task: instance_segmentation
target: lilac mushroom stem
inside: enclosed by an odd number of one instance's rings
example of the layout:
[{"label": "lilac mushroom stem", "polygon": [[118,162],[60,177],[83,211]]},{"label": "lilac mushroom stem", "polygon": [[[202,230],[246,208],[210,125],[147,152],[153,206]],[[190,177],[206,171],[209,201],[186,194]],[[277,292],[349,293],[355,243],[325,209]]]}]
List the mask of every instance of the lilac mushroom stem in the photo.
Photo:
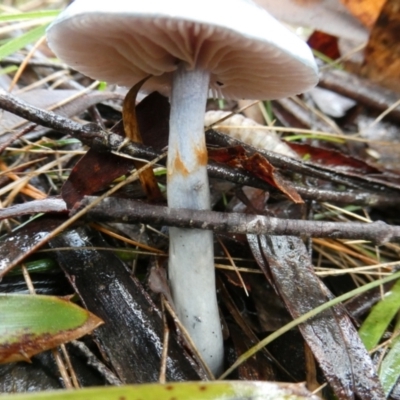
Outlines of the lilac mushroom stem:
[{"label": "lilac mushroom stem", "polygon": [[[222,373],[223,361],[223,344],[220,320],[216,296],[213,242],[213,235],[211,231],[191,229],[170,228],[169,274],[174,302],[179,318],[189,332],[201,355],[214,374]],[[168,169],[167,194],[169,208],[185,208],[197,210],[210,210],[210,197],[207,170],[207,152],[203,125],[210,75],[207,71],[200,69],[188,70],[185,64],[181,63],[173,76],[171,100],[170,127],[168,154]]]}]

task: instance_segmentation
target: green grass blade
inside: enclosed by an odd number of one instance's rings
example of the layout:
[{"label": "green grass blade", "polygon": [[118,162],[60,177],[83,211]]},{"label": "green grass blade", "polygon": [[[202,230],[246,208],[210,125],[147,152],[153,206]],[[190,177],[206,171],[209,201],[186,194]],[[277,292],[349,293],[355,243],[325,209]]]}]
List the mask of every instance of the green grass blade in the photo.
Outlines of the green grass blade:
[{"label": "green grass blade", "polygon": [[389,396],[390,393],[400,376],[400,337],[398,337],[393,340],[392,345],[390,350],[382,362],[379,372],[379,377],[383,387],[386,396]]},{"label": "green grass blade", "polygon": [[285,325],[265,338],[241,355],[218,379],[223,379],[248,359],[254,355],[264,347],[273,341],[284,333],[285,333],[309,319],[317,315],[321,312],[335,305],[345,301],[355,296],[386,283],[400,278],[400,272],[397,272],[389,276],[372,282],[371,282],[326,302],[325,303],[306,313]]},{"label": "green grass blade", "polygon": [[9,40],[4,44],[0,48],[0,60],[10,55],[23,48],[27,45],[31,43],[36,41],[45,34],[45,31],[48,25],[49,24],[45,24],[32,29],[18,37]]},{"label": "green grass blade", "polygon": [[371,350],[378,344],[390,323],[393,319],[400,308],[400,280],[395,283],[395,284],[390,291],[385,295],[383,299],[374,306],[366,319],[360,328],[359,334],[367,350]]},{"label": "green grass blade", "polygon": [[18,67],[15,65],[10,65],[10,66],[0,69],[0,76],[3,75],[9,74],[16,71],[17,69],[18,71]]},{"label": "green grass blade", "polygon": [[54,400],[107,400],[128,399],[165,400],[175,399],[176,400],[224,400],[247,399],[280,400],[300,400],[311,399],[311,396],[305,392],[301,385],[295,384],[285,384],[266,382],[259,382],[241,381],[232,382],[227,381],[223,382],[186,382],[162,384],[149,384],[113,387],[92,388],[73,391],[56,391],[25,394],[7,395],[6,399],[13,400],[45,400],[49,399]]},{"label": "green grass blade", "polygon": [[[24,263],[25,266],[29,273],[53,273],[59,271],[57,267],[57,263],[53,259],[49,258],[42,258],[37,260]],[[20,267],[16,267],[7,274],[7,276],[22,276],[22,271]]]},{"label": "green grass blade", "polygon": [[60,12],[60,10],[43,10],[41,11],[37,11],[24,13],[6,14],[0,14],[0,22],[6,22],[15,21],[28,20],[46,18],[55,18]]}]

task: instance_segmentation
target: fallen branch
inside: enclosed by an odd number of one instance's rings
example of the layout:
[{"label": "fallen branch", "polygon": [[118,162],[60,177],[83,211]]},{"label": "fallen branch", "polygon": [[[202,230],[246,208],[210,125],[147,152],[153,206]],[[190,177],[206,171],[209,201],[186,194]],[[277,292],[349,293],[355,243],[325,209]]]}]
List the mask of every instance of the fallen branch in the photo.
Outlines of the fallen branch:
[{"label": "fallen branch", "polygon": [[206,130],[206,140],[223,147],[232,146],[241,146],[250,154],[259,153],[264,157],[274,166],[290,172],[294,172],[324,180],[330,182],[334,182],[352,188],[372,190],[378,185],[383,187],[400,190],[400,185],[395,181],[385,180],[384,176],[380,177],[376,177],[372,175],[362,175],[358,174],[353,176],[347,171],[333,170],[320,164],[316,165],[295,159],[276,153],[267,150],[255,148],[240,141],[230,136],[221,133],[212,129]]},{"label": "fallen branch", "polygon": [[[108,221],[130,223],[142,223],[173,226],[183,228],[207,229],[216,232],[227,232],[241,234],[252,234],[263,235],[267,234],[291,236],[335,238],[369,240],[379,245],[392,241],[400,241],[400,226],[392,226],[380,221],[365,223],[294,220],[282,219],[267,216],[182,209],[171,209],[167,207],[150,205],[132,200],[111,197],[105,199],[87,212],[86,217],[96,221]],[[98,198],[95,197],[85,197],[80,203],[77,209],[73,211],[72,215]]]},{"label": "fallen branch", "polygon": [[127,141],[119,135],[108,131],[103,130],[100,126],[91,123],[84,125],[75,122],[50,111],[43,110],[19,100],[15,97],[0,89],[0,108],[40,125],[49,128],[53,129],[67,135],[71,135],[90,147],[100,152],[120,151],[122,153],[132,157],[151,159],[156,158],[159,154],[149,147],[138,145],[132,142]]},{"label": "fallen branch", "polygon": [[[385,111],[395,103],[398,99],[398,93],[385,88],[369,80],[341,70],[329,70],[320,73],[320,80],[318,85],[323,88],[330,90],[352,99],[358,102],[381,112]],[[400,122],[400,106],[390,112],[389,117],[390,118]]]},{"label": "fallen branch", "polygon": [[[0,108],[15,114],[32,122],[55,130],[67,135],[71,135],[90,147],[100,152],[108,152],[113,151],[123,155],[151,160],[159,156],[159,153],[150,147],[124,140],[121,136],[105,130],[95,124],[89,124],[83,125],[49,111],[43,110],[21,101],[4,91],[0,90]],[[286,170],[320,178],[329,181],[345,184],[350,187],[356,187],[361,183],[351,178],[340,176],[329,171],[325,171],[305,164],[300,161],[271,152],[259,150],[244,144],[228,136],[209,129],[207,136],[210,140],[223,142],[225,146],[241,144],[250,152],[258,151],[274,165]],[[399,195],[394,191],[381,194],[369,191],[339,192],[324,190],[293,185],[300,195],[306,199],[339,203],[363,205],[386,206],[397,204]],[[241,171],[220,165],[210,164],[208,168],[210,176],[230,181],[238,184],[251,186],[270,191],[272,186]]]},{"label": "fallen branch", "polygon": [[54,198],[47,198],[45,199],[35,200],[24,203],[14,205],[6,208],[0,209],[0,220],[11,218],[15,218],[23,215],[41,213],[65,213],[68,211],[65,203],[62,199]]}]

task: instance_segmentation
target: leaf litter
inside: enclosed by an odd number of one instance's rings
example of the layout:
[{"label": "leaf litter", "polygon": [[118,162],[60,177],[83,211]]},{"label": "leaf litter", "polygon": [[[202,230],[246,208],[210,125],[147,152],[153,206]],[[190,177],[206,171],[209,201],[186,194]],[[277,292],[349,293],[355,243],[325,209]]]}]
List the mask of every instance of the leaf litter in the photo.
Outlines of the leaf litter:
[{"label": "leaf litter", "polygon": [[[2,135],[8,147],[3,150],[4,175],[0,176],[2,204],[8,208],[2,226],[3,240],[0,251],[4,256],[0,271],[2,276],[14,261],[40,257],[36,245],[50,232],[66,221],[65,210],[59,198],[61,192],[69,210],[87,194],[98,194],[125,177],[134,167],[134,163],[126,158],[100,153],[93,148],[76,164],[83,148],[77,143],[55,145],[49,153],[48,144],[61,137],[57,132],[35,127],[33,133],[24,133],[25,126],[17,126],[20,120],[12,114],[2,112],[2,128],[14,131]],[[247,163],[246,173],[273,184],[268,194],[256,203],[239,194],[239,184],[215,182],[215,208],[228,212],[235,204],[244,203],[258,214],[278,205],[285,216],[298,215],[299,210],[282,201],[281,186],[270,180],[274,173],[281,174],[288,187],[295,190],[292,183],[330,191],[369,191],[372,195],[387,190],[398,191],[395,176],[398,171],[394,167],[389,174],[384,163],[380,163],[368,154],[369,140],[358,142],[345,139],[362,117],[376,115],[375,109],[347,109],[343,117],[337,119],[318,113],[306,96],[291,104],[282,101],[272,102],[272,110],[277,121],[268,128],[273,130],[279,121],[286,129],[302,129],[310,133],[298,136],[297,141],[303,145],[302,151],[294,150],[303,169],[303,174],[291,173],[290,169],[274,163],[275,159],[264,155],[246,154],[247,161],[243,163],[241,152],[233,156],[232,167]],[[396,270],[384,265],[398,259],[399,249],[396,243],[388,243],[378,248],[371,244],[353,244],[337,240],[332,241],[316,240],[311,258],[301,238],[253,237],[250,241],[251,253],[244,237],[225,234],[221,238],[239,267],[256,269],[256,260],[294,319],[337,295],[377,278],[373,275],[356,274],[367,264],[374,264],[379,278]],[[316,378],[322,384],[326,379],[339,398],[384,398],[372,360],[366,352],[353,325],[342,306],[337,306],[302,324],[299,328],[318,362]],[[108,102],[123,98],[111,88],[109,92],[91,92],[72,101],[65,116],[79,117],[78,121],[101,123],[105,129],[111,129],[121,117],[118,107]],[[141,132],[144,144],[160,150],[165,146],[167,134],[165,119],[168,103],[161,99],[162,107],[157,107],[158,97],[141,113],[137,108],[137,120],[146,128]],[[240,288],[221,274],[221,278],[251,328],[251,337],[261,339],[266,333],[258,320],[257,312],[261,313],[259,300],[255,313],[250,282],[248,286],[250,297],[246,298]],[[232,322],[225,298],[221,304],[228,331],[226,345],[235,358],[241,354],[240,333],[244,325],[232,325],[230,342],[229,326]],[[334,214],[329,214],[323,203],[301,206],[300,216],[312,219],[314,214],[322,214],[331,220],[351,222],[353,217],[339,208]],[[394,225],[398,220],[378,205],[374,208],[360,206],[353,214],[368,220],[386,219]],[[272,360],[262,361],[260,365],[270,365],[273,380],[290,380],[293,375],[275,353]],[[36,79],[32,74],[35,61],[49,62],[41,49],[31,57],[32,67],[28,63],[19,84],[22,88]],[[144,227],[155,249],[165,250],[166,244],[162,226]],[[143,277],[155,255],[137,255],[133,263],[138,269],[136,273],[145,285]],[[145,190],[136,181],[117,194],[126,197],[145,199]],[[317,266],[319,270],[354,270],[341,276],[324,278],[326,288],[313,271],[312,264]],[[334,144],[312,134],[316,126],[325,126],[327,133],[338,133],[341,140]],[[44,100],[35,105],[45,109],[59,91],[50,90],[46,82],[39,98]],[[86,78],[78,76],[69,77],[70,71],[66,71],[62,84],[84,87],[90,85]],[[165,167],[159,162],[156,170],[157,190],[165,190]],[[256,363],[247,370],[240,370],[234,378],[258,376]],[[21,214],[38,212],[53,215],[52,220],[40,215],[35,224]],[[379,343],[387,331],[396,334],[388,316],[387,324],[377,336],[375,342]],[[379,374],[383,383],[390,367],[385,367],[385,356]],[[392,374],[390,384],[383,384],[387,396],[397,380]],[[121,244],[115,241],[102,244],[114,252]],[[152,124],[154,114],[163,115],[156,130]],[[38,158],[37,152],[46,145],[45,160]],[[384,124],[396,127],[396,120],[390,120],[390,113]],[[233,112],[235,107],[226,102],[224,112]],[[7,84],[8,75],[2,75],[2,86]],[[261,173],[257,172],[264,162],[269,164]],[[139,242],[142,234],[140,230],[134,234]],[[113,127],[115,131],[123,132],[122,125]],[[64,148],[72,153],[67,156],[61,155]],[[302,340],[298,340],[297,347],[303,348]],[[39,192],[46,199],[38,201]],[[222,153],[224,149],[218,148],[212,151]],[[353,93],[353,100],[358,101],[357,93]],[[373,58],[367,51],[367,62]],[[83,236],[95,235],[89,230]],[[150,368],[147,373],[157,375]],[[6,171],[12,168],[14,176]],[[58,74],[52,82],[57,84]],[[250,159],[255,166],[248,166]],[[310,174],[304,173],[306,166]]]}]

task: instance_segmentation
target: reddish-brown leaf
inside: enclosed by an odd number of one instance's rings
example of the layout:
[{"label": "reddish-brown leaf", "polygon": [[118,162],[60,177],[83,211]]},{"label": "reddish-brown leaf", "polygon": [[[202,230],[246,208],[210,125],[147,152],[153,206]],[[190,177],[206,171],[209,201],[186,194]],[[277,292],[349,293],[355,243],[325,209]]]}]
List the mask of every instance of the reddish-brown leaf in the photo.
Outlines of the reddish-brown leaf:
[{"label": "reddish-brown leaf", "polygon": [[71,171],[70,175],[62,188],[62,197],[67,204],[68,208],[72,208],[75,203],[82,199],[85,195],[89,195],[105,189],[109,184],[117,178],[125,174],[134,167],[132,160],[109,153],[100,153],[92,149],[90,149],[78,162]]},{"label": "reddish-brown leaf", "polygon": [[[104,189],[117,178],[125,174],[133,168],[133,161],[129,159],[124,158],[108,153],[99,153],[93,150],[89,150],[76,165],[62,188],[62,195],[68,206],[70,208],[84,196],[92,194]],[[168,135],[168,126],[169,104],[166,98],[155,92],[146,97],[136,108],[136,114],[139,127],[145,144],[148,145],[153,145],[157,148],[162,148],[166,142]],[[122,126],[118,125],[114,129],[123,131]]]},{"label": "reddish-brown leaf", "polygon": [[266,158],[257,153],[256,153],[241,162],[244,169],[253,174],[259,178],[267,182],[280,190],[296,204],[300,204],[304,203],[302,199],[295,189],[291,186],[289,182],[285,180],[275,168],[270,164]]},{"label": "reddish-brown leaf", "polygon": [[300,157],[307,157],[307,161],[319,165],[328,166],[337,171],[348,172],[354,174],[358,174],[362,175],[369,174],[381,174],[381,171],[363,161],[339,152],[340,151],[315,147],[307,144],[301,144],[292,142],[288,142],[288,144]]},{"label": "reddish-brown leaf", "polygon": [[242,160],[246,159],[245,149],[241,146],[232,146],[234,147],[220,148],[208,148],[208,158],[216,162],[221,163],[228,164],[234,167],[240,166]]},{"label": "reddish-brown leaf", "polygon": [[303,201],[297,192],[280,174],[267,159],[258,153],[248,156],[242,146],[235,146],[233,147],[218,149],[209,149],[208,154],[209,158],[216,162],[228,164],[233,167],[238,167],[244,169],[260,179],[279,189],[293,201],[298,204],[302,204]]},{"label": "reddish-brown leaf", "polygon": [[338,40],[335,36],[319,31],[314,31],[312,35],[309,38],[307,42],[310,47],[315,50],[334,60],[340,57],[340,53],[338,45]]}]

